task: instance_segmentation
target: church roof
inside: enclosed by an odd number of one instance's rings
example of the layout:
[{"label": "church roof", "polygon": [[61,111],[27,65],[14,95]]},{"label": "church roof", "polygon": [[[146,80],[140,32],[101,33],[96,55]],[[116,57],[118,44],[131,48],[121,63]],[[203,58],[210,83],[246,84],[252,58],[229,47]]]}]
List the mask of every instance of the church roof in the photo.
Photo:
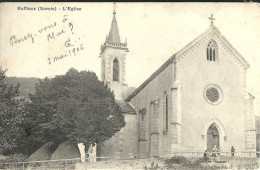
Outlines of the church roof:
[{"label": "church roof", "polygon": [[183,48],[176,53],[175,54],[177,58],[187,50],[197,43],[199,41],[209,34],[210,32],[215,33],[215,34],[226,46],[234,55],[243,66],[246,69],[250,67],[249,63],[245,60],[242,56],[232,45],[224,36],[218,29],[216,26],[212,25],[211,25],[209,29],[208,29],[203,33],[188,44]]},{"label": "church roof", "polygon": [[255,98],[252,94],[248,92],[248,95],[251,97],[249,98],[255,99]]},{"label": "church roof", "polygon": [[106,40],[107,41],[112,42],[121,43],[120,38],[119,32],[116,19],[116,13],[114,10],[113,15],[113,19],[111,25],[110,31],[108,36]]},{"label": "church roof", "polygon": [[185,52],[192,47],[202,39],[210,33],[213,32],[226,46],[234,55],[244,68],[245,69],[249,68],[250,66],[249,64],[242,56],[231,44],[222,34],[217,28],[217,27],[212,24],[209,29],[208,29],[203,33],[196,38],[173,55],[158,69],[145,81],[131,94],[125,99],[125,101],[130,102],[132,98],[133,98],[150,82],[166,68],[172,63],[175,62],[177,62],[178,58]]},{"label": "church roof", "polygon": [[127,102],[123,101],[116,101],[119,105],[121,109],[122,113],[133,114],[137,113],[136,112],[134,108]]},{"label": "church roof", "polygon": [[161,67],[157,70],[144,82],[131,94],[125,99],[125,101],[130,102],[130,100],[138,94],[146,85],[150,82],[160,73],[170,64],[175,60],[175,55],[174,55],[168,59]]}]

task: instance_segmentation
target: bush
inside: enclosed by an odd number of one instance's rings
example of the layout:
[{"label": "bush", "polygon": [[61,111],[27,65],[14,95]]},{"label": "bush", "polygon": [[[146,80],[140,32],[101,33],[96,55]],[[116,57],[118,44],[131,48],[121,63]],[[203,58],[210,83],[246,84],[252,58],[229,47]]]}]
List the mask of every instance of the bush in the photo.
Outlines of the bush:
[{"label": "bush", "polygon": [[53,153],[57,147],[58,146],[52,143],[53,142],[49,142],[45,144],[39,149],[35,152],[29,157],[29,161],[38,161],[49,160]]},{"label": "bush", "polygon": [[184,164],[187,160],[185,157],[181,156],[175,156],[173,157],[172,157],[169,159],[164,160],[165,164],[167,168],[173,168],[174,166],[174,164]]},{"label": "bush", "polygon": [[147,170],[159,170],[160,169],[158,165],[159,164],[155,164],[154,161],[152,162],[150,167],[147,167],[145,164],[144,169]]},{"label": "bush", "polygon": [[203,158],[199,158],[195,160],[199,163],[207,163],[209,160],[209,158],[207,157]]},{"label": "bush", "polygon": [[175,168],[174,165],[178,164],[184,167],[190,168],[194,169],[192,168],[197,168],[202,167],[202,166],[201,162],[202,163],[206,162],[204,158],[200,158],[195,160],[186,159],[185,157],[181,156],[175,156],[168,159],[164,160],[166,167],[169,169]]},{"label": "bush", "polygon": [[4,158],[0,160],[0,168],[10,167],[12,165],[6,165],[6,163],[11,163],[22,162],[26,162],[28,160],[28,156],[21,154],[16,154],[9,156],[5,156]]},{"label": "bush", "polygon": [[64,141],[66,142],[61,143],[52,155],[50,159],[53,160],[63,159],[67,159],[80,158],[80,153],[78,148],[77,145],[73,144],[68,141]]}]

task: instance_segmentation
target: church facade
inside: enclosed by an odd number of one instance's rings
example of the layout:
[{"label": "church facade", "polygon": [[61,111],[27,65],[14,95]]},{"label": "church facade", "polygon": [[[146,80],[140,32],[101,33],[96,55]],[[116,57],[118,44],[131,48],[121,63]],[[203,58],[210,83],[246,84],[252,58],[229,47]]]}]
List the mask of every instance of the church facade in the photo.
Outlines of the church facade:
[{"label": "church facade", "polygon": [[97,155],[101,157],[130,158],[143,158],[157,156],[169,156],[175,153],[187,151],[202,151],[211,150],[215,144],[220,151],[229,151],[233,145],[237,151],[256,151],[256,130],[253,109],[253,96],[247,92],[246,81],[246,72],[250,65],[227,40],[212,22],[208,29],[179,51],[173,55],[134,91],[130,95],[126,96],[127,87],[125,76],[126,72],[125,65],[128,49],[127,42],[121,42],[116,19],[116,12],[114,11],[110,32],[101,48],[100,58],[101,56],[102,80],[115,92],[115,97],[118,102],[125,117],[126,126],[109,140],[97,145]]}]

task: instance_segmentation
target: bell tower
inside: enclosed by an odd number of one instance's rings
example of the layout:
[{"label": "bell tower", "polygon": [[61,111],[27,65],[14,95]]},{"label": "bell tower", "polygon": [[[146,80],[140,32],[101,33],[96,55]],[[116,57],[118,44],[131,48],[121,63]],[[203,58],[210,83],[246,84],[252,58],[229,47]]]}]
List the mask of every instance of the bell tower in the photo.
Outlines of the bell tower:
[{"label": "bell tower", "polygon": [[114,91],[116,101],[117,100],[123,100],[124,96],[123,97],[125,86],[126,88],[125,77],[125,63],[126,57],[125,59],[126,54],[128,51],[127,45],[127,41],[124,43],[121,42],[118,28],[116,18],[116,14],[115,7],[114,5],[113,17],[109,34],[106,38],[104,44],[101,44],[101,50],[100,54],[101,60],[101,77],[102,81],[108,85],[112,91]]}]

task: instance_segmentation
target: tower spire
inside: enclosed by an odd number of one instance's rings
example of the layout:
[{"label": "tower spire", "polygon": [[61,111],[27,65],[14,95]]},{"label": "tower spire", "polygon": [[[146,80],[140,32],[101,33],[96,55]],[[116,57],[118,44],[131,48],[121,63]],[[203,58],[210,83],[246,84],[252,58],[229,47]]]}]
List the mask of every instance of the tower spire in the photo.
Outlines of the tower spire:
[{"label": "tower spire", "polygon": [[112,42],[121,43],[119,32],[116,19],[116,15],[115,4],[114,2],[113,18],[111,25],[110,31],[108,36],[107,41]]},{"label": "tower spire", "polygon": [[103,46],[102,44],[100,55],[103,53],[106,47],[114,47],[118,48],[123,49],[127,52],[129,52],[127,46],[127,42],[123,43],[120,38],[119,31],[116,18],[116,2],[114,2],[113,5],[113,17],[110,29],[108,36],[107,35],[104,43]]}]

